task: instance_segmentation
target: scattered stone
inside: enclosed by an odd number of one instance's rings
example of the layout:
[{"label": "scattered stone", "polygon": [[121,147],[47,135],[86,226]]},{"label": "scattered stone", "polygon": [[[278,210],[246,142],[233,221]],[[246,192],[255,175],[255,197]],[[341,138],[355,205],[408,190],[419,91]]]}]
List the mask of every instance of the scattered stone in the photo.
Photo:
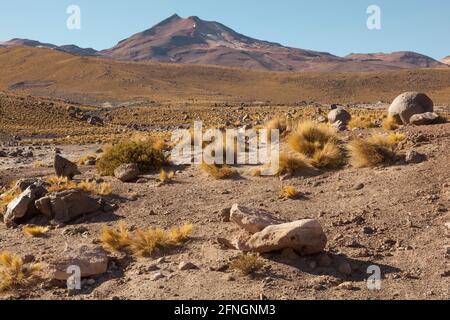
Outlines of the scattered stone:
[{"label": "scattered stone", "polygon": [[150,280],[153,281],[157,281],[162,279],[166,277],[160,272],[158,272],[156,273],[155,274],[151,276]]},{"label": "scattered stone", "polygon": [[433,112],[426,112],[428,113],[417,114],[413,115],[410,119],[410,123],[414,125],[420,126],[423,125],[430,125],[438,123],[440,118],[439,115]]},{"label": "scattered stone", "polygon": [[220,217],[222,220],[222,222],[230,222],[231,208],[226,208],[222,209],[220,213]]},{"label": "scattered stone", "polygon": [[76,164],[62,157],[58,154],[56,154],[54,160],[54,167],[56,175],[60,177],[66,177],[70,179],[71,179],[76,175],[81,174]]},{"label": "scattered stone", "polygon": [[354,286],[352,282],[344,282],[337,286],[337,289],[342,290],[359,290],[359,288],[355,286]]},{"label": "scattered stone", "polygon": [[338,121],[339,121],[345,126],[348,124],[351,119],[351,114],[342,108],[337,108],[329,112],[328,117],[328,119],[329,123],[334,124]]},{"label": "scattered stone", "polygon": [[134,180],[136,180],[140,173],[140,172],[139,168],[137,164],[123,164],[114,170],[114,176],[118,179],[123,182],[130,182]]},{"label": "scattered stone", "polygon": [[19,196],[10,202],[7,206],[6,212],[4,216],[4,223],[8,226],[20,219],[25,217],[25,216],[33,213],[37,213],[34,203],[37,198],[46,194],[47,190],[41,186],[30,185],[26,190],[22,192]]},{"label": "scattered stone", "polygon": [[348,128],[347,127],[342,121],[339,120],[335,122],[331,125],[337,130],[340,131],[344,131]]},{"label": "scattered stone", "polygon": [[242,228],[252,234],[259,232],[269,226],[283,223],[283,221],[277,218],[271,213],[267,211],[260,209],[252,209],[240,206],[236,204],[231,208],[230,221],[235,223]]},{"label": "scattered stone", "polygon": [[101,207],[100,201],[94,198],[86,192],[81,190],[69,190],[50,194],[40,199],[35,202],[36,208],[47,217],[57,222],[66,223],[79,216],[92,213],[98,211]]},{"label": "scattered stone", "polygon": [[396,98],[392,103],[389,108],[389,115],[393,117],[398,120],[400,120],[405,124],[409,124],[412,116],[425,113],[432,112],[434,111],[434,104],[432,100],[425,94],[416,92],[405,92]]},{"label": "scattered stone", "polygon": [[291,248],[301,255],[309,255],[322,252],[326,245],[327,239],[319,222],[315,220],[301,220],[299,221],[269,226],[260,232],[256,233],[246,241],[238,241],[238,248],[243,251],[265,253],[282,250],[286,248]]},{"label": "scattered stone", "polygon": [[66,256],[58,259],[58,260],[50,264],[49,268],[51,271],[51,278],[58,280],[65,280],[72,275],[74,271],[71,271],[69,267],[76,267],[80,268],[82,278],[90,277],[102,274],[106,272],[108,267],[108,257],[105,251],[99,247],[91,245],[82,245],[70,249]]},{"label": "scattered stone", "polygon": [[345,262],[341,262],[338,266],[338,271],[343,274],[346,275],[351,275],[352,273],[352,269],[349,263],[344,261]]},{"label": "scattered stone", "polygon": [[199,268],[194,264],[190,262],[183,261],[179,264],[178,268],[179,270],[183,271],[197,269]]},{"label": "scattered stone", "polygon": [[365,185],[362,183],[358,183],[360,184],[355,185],[354,190],[358,191],[364,189]]},{"label": "scattered stone", "polygon": [[416,151],[412,150],[407,153],[405,158],[405,162],[409,164],[417,164],[423,162],[427,160],[427,156]]}]

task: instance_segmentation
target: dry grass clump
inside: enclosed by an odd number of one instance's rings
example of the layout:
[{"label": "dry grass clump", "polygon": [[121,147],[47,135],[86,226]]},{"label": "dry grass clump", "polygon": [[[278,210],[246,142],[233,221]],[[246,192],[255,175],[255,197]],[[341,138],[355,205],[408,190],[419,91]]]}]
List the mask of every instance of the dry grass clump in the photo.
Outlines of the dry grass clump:
[{"label": "dry grass clump", "polygon": [[201,165],[201,169],[209,175],[215,179],[219,180],[226,179],[230,179],[235,177],[238,175],[237,171],[233,169],[226,165],[206,164],[208,163],[203,162]]},{"label": "dry grass clump", "polygon": [[286,118],[278,117],[277,117],[270,120],[266,123],[264,127],[268,132],[268,138],[270,141],[271,137],[271,130],[279,130],[280,136],[287,130],[287,123]]},{"label": "dry grass clump", "polygon": [[14,255],[8,251],[0,252],[0,291],[14,289],[32,284],[39,276],[39,272],[43,269],[43,265],[38,263],[28,264],[24,264],[24,263],[21,257]]},{"label": "dry grass clump", "polygon": [[100,241],[104,249],[110,252],[116,253],[124,250],[130,245],[131,241],[130,231],[125,223],[122,220],[115,229],[110,228],[106,226],[103,227],[102,232],[100,237]]},{"label": "dry grass clump", "polygon": [[149,138],[142,138],[136,139],[127,139],[106,148],[105,151],[101,157],[97,162],[96,166],[100,174],[112,176],[116,168],[123,164],[129,163],[133,163],[138,165],[141,172],[146,172],[152,169],[162,167],[167,161],[163,151],[164,143],[160,141],[155,141]]},{"label": "dry grass clump", "polygon": [[317,168],[331,168],[336,167],[342,163],[342,154],[338,144],[338,139],[336,131],[331,127],[326,124],[318,123],[311,121],[304,121],[298,125],[297,130],[288,137],[288,144],[291,149],[307,157],[312,165]]},{"label": "dry grass clump", "polygon": [[23,232],[27,235],[33,237],[42,237],[46,235],[48,233],[49,229],[48,227],[37,226],[29,225],[31,226],[26,226],[23,228]]},{"label": "dry grass clump", "polygon": [[100,240],[104,249],[111,252],[129,252],[135,256],[142,257],[150,256],[153,252],[167,248],[178,246],[188,240],[193,229],[193,224],[186,224],[178,228],[174,228],[168,231],[158,228],[139,229],[132,235],[125,223],[120,223],[117,229],[112,229],[108,227],[104,227],[101,235]]},{"label": "dry grass clump", "polygon": [[248,254],[250,255],[243,254],[238,257],[233,261],[231,265],[232,269],[240,271],[243,275],[248,275],[253,273],[261,269],[264,265],[257,256]]},{"label": "dry grass clump", "polygon": [[395,117],[389,115],[383,122],[382,126],[385,130],[390,131],[391,131],[395,130],[399,128],[401,124]]},{"label": "dry grass clump", "polygon": [[32,165],[32,166],[34,169],[38,169],[44,167],[44,163],[41,161],[37,160],[33,162]]},{"label": "dry grass clump", "polygon": [[279,159],[279,175],[284,174],[294,174],[303,170],[311,168],[311,167],[306,159],[300,155],[296,155],[288,153],[281,153]]},{"label": "dry grass clump", "polygon": [[95,160],[96,158],[96,156],[94,155],[85,155],[81,157],[80,157],[77,162],[78,165],[84,165],[87,161],[91,160]]},{"label": "dry grass clump", "polygon": [[354,129],[356,128],[363,129],[373,128],[376,126],[374,122],[374,118],[371,116],[353,116],[348,124],[348,128],[350,129]]},{"label": "dry grass clump", "polygon": [[46,189],[50,192],[61,192],[61,191],[78,189],[94,194],[104,196],[110,195],[112,192],[112,188],[110,184],[105,182],[101,183],[97,183],[93,181],[85,180],[78,183],[65,177],[50,176],[45,179],[51,185]]},{"label": "dry grass clump", "polygon": [[395,154],[394,150],[397,144],[393,138],[388,136],[375,135],[365,139],[355,139],[350,142],[348,146],[350,157],[350,161],[353,166],[358,168],[367,167],[374,167],[391,162],[395,158]]},{"label": "dry grass clump", "polygon": [[284,186],[281,191],[280,193],[280,197],[286,199],[297,199],[300,195],[300,194],[296,189],[294,186]]},{"label": "dry grass clump", "polygon": [[176,174],[172,171],[168,172],[163,169],[161,169],[159,177],[159,181],[160,183],[165,184],[172,182],[173,179],[175,175]]}]

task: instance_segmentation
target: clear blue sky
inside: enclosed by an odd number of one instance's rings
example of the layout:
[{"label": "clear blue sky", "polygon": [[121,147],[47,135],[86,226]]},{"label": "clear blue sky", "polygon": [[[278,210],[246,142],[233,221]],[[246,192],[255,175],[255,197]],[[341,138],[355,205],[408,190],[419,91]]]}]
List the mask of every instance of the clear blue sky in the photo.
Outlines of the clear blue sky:
[{"label": "clear blue sky", "polygon": [[[439,59],[450,54],[450,0],[444,0],[226,0],[220,1],[206,0],[40,0],[2,0],[0,4],[0,42],[16,37],[33,39],[58,45],[71,44],[98,49],[108,48],[130,35],[145,30],[176,12],[183,17],[196,15],[205,20],[215,20],[251,37],[277,42],[288,46],[329,52],[342,56],[352,52],[387,52],[403,50],[416,51]],[[366,8],[373,4],[380,6],[382,15],[382,31],[369,31],[366,26],[367,15]],[[69,31],[66,27],[67,14],[65,9],[72,4],[80,5],[81,10],[82,26],[81,30]]]}]

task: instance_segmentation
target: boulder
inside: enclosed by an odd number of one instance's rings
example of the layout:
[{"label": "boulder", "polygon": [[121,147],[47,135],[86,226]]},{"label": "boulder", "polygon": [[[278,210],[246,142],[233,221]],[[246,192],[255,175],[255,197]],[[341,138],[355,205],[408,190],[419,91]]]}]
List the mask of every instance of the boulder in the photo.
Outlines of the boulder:
[{"label": "boulder", "polygon": [[412,116],[417,114],[421,114],[434,111],[434,106],[433,102],[426,94],[415,92],[406,92],[397,97],[392,103],[389,108],[389,115],[394,118],[398,121],[400,120],[405,124],[409,124]]},{"label": "boulder", "polygon": [[417,164],[423,162],[427,160],[427,156],[416,151],[412,150],[407,153],[405,158],[405,162],[409,164]]},{"label": "boulder", "polygon": [[426,112],[428,113],[417,114],[413,115],[410,119],[410,123],[414,125],[420,126],[421,125],[429,125],[438,123],[440,118],[439,115],[433,112]]},{"label": "boulder", "polygon": [[81,174],[76,164],[62,157],[58,154],[56,154],[54,160],[54,167],[56,175],[60,177],[66,177],[70,179],[71,179],[76,175]]},{"label": "boulder", "polygon": [[342,108],[337,108],[329,112],[328,117],[328,119],[329,123],[333,124],[338,121],[341,121],[343,125],[347,125],[351,119],[351,115],[347,111]]},{"label": "boulder", "polygon": [[70,269],[78,267],[80,268],[81,278],[90,277],[102,274],[106,272],[108,268],[108,257],[106,253],[102,248],[92,245],[80,245],[73,248],[69,248],[63,257],[52,263],[50,263],[49,268],[51,272],[51,279],[65,281],[74,273],[70,273]]},{"label": "boulder", "polygon": [[46,194],[47,190],[42,186],[30,185],[16,198],[10,202],[7,206],[6,212],[4,216],[4,223],[8,226],[20,219],[26,216],[37,212],[34,203],[36,199]]},{"label": "boulder", "polygon": [[137,164],[123,164],[114,170],[114,176],[118,179],[123,182],[129,182],[135,180],[136,180],[140,173],[140,172],[139,168]]},{"label": "boulder", "polygon": [[230,221],[234,222],[240,227],[252,234],[262,231],[265,228],[271,225],[280,224],[286,222],[277,218],[271,213],[267,211],[258,209],[252,209],[240,206],[236,204],[231,208],[230,215]]},{"label": "boulder", "polygon": [[84,191],[80,190],[69,190],[51,194],[39,199],[35,203],[36,208],[44,215],[50,219],[54,220],[57,222],[66,223],[80,216],[98,211],[101,207],[100,201]]},{"label": "boulder", "polygon": [[315,220],[301,220],[294,222],[269,226],[260,232],[254,234],[246,241],[238,243],[238,246],[240,250],[248,252],[267,253],[282,250],[286,248],[291,248],[301,255],[310,255],[322,252],[326,246],[327,242],[327,238],[319,222]]}]

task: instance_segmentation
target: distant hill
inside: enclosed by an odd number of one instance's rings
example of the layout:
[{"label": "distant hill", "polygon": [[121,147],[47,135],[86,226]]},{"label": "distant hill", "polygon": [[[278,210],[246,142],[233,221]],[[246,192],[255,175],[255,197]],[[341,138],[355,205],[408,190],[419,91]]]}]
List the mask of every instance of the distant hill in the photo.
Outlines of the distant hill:
[{"label": "distant hill", "polygon": [[84,56],[91,56],[96,55],[97,51],[91,48],[82,48],[75,45],[67,45],[59,46],[52,44],[47,43],[43,43],[33,40],[16,38],[9,41],[4,42],[0,43],[0,46],[8,47],[21,46],[26,46],[38,48],[44,48],[58,50],[69,53]]},{"label": "distant hill", "polygon": [[170,64],[149,62],[137,62],[119,61],[95,57],[81,57],[50,49],[25,47],[0,48],[0,70],[8,70],[8,72],[0,72],[0,89],[35,95],[57,97],[85,103],[121,102],[154,101],[162,103],[213,102],[271,101],[275,103],[292,103],[300,101],[313,101],[327,103],[341,103],[390,101],[400,93],[406,91],[426,91],[437,103],[450,104],[450,68],[383,71],[350,73],[346,72],[280,72],[258,71],[215,66]]},{"label": "distant hill", "polygon": [[383,65],[396,67],[401,68],[430,68],[445,67],[442,63],[430,57],[415,52],[401,51],[403,52],[383,53],[369,53],[351,54],[345,57],[351,60],[363,62],[378,63]]}]

